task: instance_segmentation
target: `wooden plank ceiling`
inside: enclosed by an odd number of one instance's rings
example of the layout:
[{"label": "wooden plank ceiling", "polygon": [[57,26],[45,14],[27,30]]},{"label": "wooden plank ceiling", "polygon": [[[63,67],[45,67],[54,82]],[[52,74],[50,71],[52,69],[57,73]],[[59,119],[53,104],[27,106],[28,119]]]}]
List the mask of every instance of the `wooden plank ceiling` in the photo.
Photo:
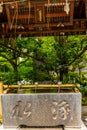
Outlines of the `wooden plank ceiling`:
[{"label": "wooden plank ceiling", "polygon": [[20,36],[24,37],[33,36],[39,36],[64,35],[87,34],[87,0],[0,0],[0,36],[1,38],[5,37],[9,38],[10,37],[15,37]]}]

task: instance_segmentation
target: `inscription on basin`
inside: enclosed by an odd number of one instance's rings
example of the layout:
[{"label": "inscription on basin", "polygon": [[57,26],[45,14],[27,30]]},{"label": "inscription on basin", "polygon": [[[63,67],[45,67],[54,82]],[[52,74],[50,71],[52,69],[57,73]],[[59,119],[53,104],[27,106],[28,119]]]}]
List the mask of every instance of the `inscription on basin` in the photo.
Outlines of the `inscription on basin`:
[{"label": "inscription on basin", "polygon": [[79,93],[58,93],[60,94],[54,93],[56,94],[49,93],[51,94],[3,94],[2,97],[2,102],[3,120],[3,126],[6,127],[17,127],[21,125],[24,125],[32,127],[48,127],[53,126],[51,127],[56,127],[59,125],[63,125],[69,127],[73,127],[71,126],[77,127],[81,127],[81,94]]}]

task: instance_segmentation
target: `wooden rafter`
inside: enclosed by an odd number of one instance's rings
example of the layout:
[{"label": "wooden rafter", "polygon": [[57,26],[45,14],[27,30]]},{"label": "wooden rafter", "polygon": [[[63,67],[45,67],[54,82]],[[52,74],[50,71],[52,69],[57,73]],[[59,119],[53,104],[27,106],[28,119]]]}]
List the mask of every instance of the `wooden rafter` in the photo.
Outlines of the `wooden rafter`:
[{"label": "wooden rafter", "polygon": [[[38,36],[55,35],[66,34],[64,35],[75,34],[82,34],[87,33],[87,15],[82,16],[82,13],[85,8],[85,13],[83,14],[87,14],[87,0],[68,0],[70,9],[68,15],[65,10],[64,12],[65,0],[55,0],[57,1],[49,0],[37,0],[39,1],[33,0],[29,0],[24,3],[23,4],[21,0],[3,0],[3,2],[5,5],[6,14],[7,18],[7,21],[3,21],[3,18],[1,21],[3,22],[0,24],[5,23],[6,28],[5,26],[4,31],[4,35],[5,37],[9,37],[10,35],[15,36],[17,36],[21,34],[23,36]],[[2,26],[0,32],[0,34],[2,34]],[[78,9],[80,6],[81,10],[79,12]],[[80,5],[76,5],[78,1]],[[75,12],[76,10],[76,14]],[[15,31],[16,29],[16,33]],[[5,4],[6,3],[8,4]],[[15,4],[12,4],[13,3]],[[4,9],[4,6],[3,7]]]}]

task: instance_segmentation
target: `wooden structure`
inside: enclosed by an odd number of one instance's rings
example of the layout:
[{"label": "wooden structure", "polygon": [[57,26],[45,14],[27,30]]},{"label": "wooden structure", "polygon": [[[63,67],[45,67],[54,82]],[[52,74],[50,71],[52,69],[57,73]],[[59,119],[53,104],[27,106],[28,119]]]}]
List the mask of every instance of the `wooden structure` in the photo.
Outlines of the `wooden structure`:
[{"label": "wooden structure", "polygon": [[86,34],[87,32],[87,0],[0,0],[0,37],[3,38],[15,37],[20,36],[24,37],[31,36],[48,36],[54,35],[52,36],[61,35],[69,35],[82,34]]}]

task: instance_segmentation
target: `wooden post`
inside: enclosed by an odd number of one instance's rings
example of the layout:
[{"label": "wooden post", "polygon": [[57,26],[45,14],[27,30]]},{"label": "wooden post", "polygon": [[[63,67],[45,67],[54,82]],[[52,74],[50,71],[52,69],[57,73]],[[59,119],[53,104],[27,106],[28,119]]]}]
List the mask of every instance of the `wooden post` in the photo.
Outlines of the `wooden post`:
[{"label": "wooden post", "polygon": [[3,92],[3,83],[4,82],[0,81],[0,122],[2,122],[2,112],[1,99],[1,95]]}]

